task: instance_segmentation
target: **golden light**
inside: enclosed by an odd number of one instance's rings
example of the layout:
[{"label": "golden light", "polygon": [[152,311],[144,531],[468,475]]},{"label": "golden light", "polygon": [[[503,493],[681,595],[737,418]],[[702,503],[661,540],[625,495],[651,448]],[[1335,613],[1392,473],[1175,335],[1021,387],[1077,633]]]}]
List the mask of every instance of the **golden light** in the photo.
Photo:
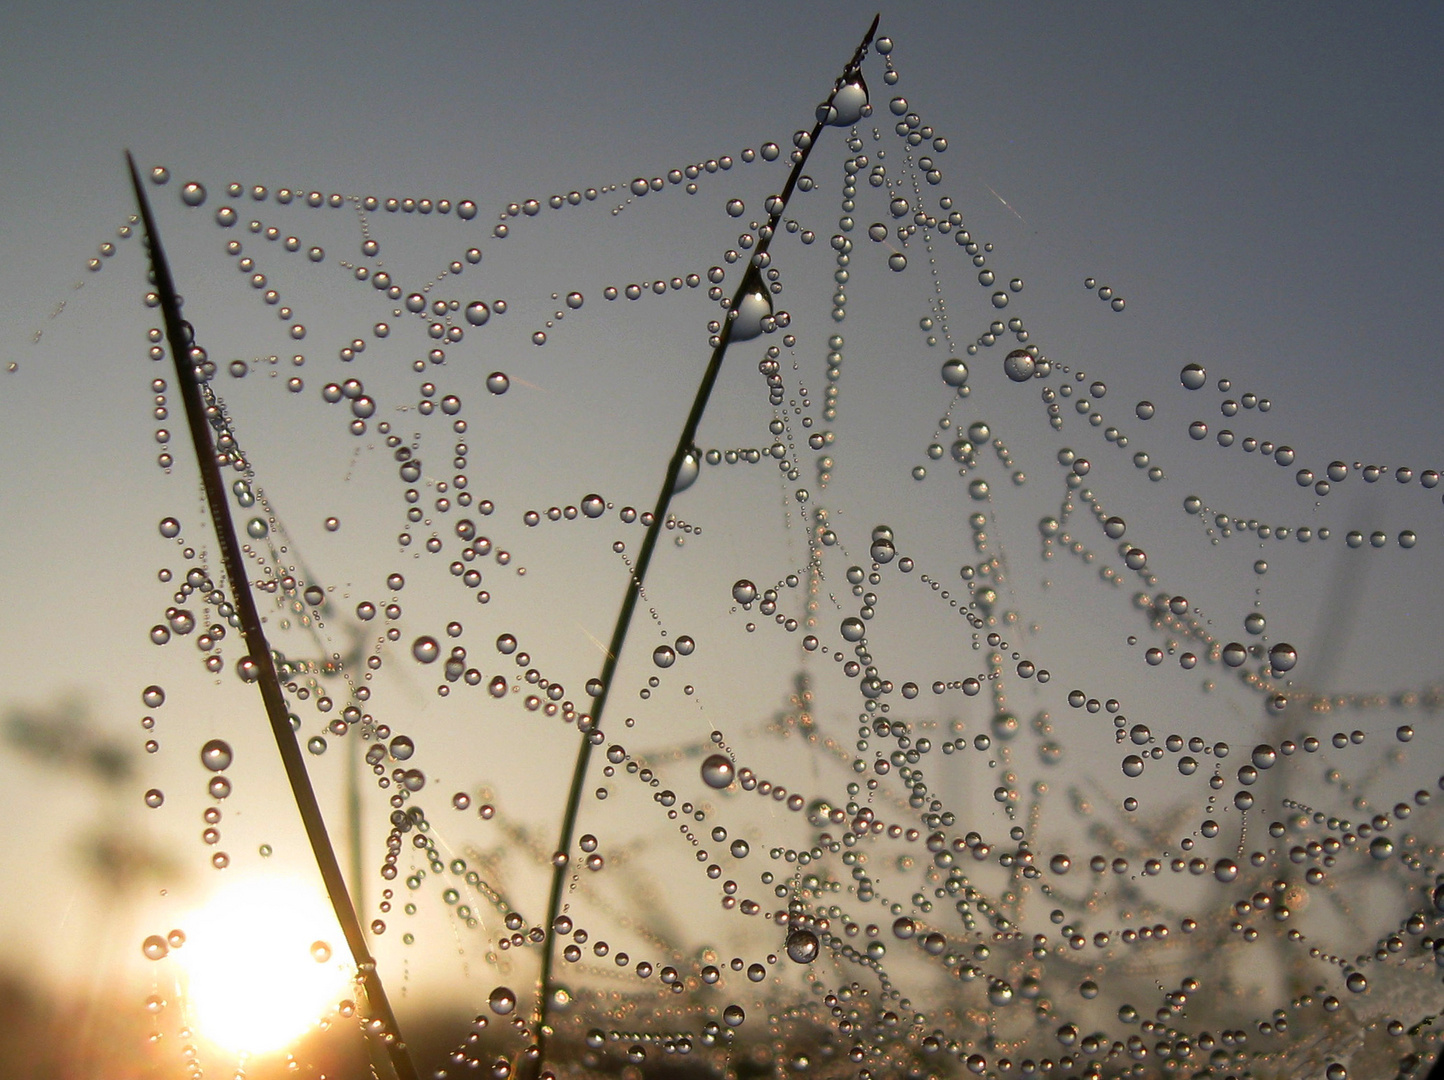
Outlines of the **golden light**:
[{"label": "golden light", "polygon": [[185,967],[194,1026],[204,1038],[235,1053],[263,1054],[283,1048],[298,1038],[349,993],[354,972],[329,905],[316,889],[296,879],[265,877],[239,880],[226,886],[186,921],[186,947],[171,954]]}]

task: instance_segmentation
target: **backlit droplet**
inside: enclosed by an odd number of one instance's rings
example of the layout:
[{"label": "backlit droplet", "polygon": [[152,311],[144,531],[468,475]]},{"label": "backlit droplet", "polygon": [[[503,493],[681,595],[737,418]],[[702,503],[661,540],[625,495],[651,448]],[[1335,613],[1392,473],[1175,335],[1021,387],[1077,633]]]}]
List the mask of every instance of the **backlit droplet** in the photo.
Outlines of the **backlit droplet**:
[{"label": "backlit droplet", "polygon": [[418,662],[429,664],[437,660],[440,654],[440,648],[436,639],[428,636],[420,636],[413,641],[412,650],[413,655]]},{"label": "backlit droplet", "polygon": [[465,310],[465,317],[472,326],[483,326],[489,321],[491,313],[489,306],[484,302],[477,300],[468,305]]},{"label": "backlit droplet", "polygon": [[494,1013],[501,1016],[508,1015],[513,1012],[516,1006],[516,995],[510,988],[503,986],[497,986],[490,994],[488,1000],[489,1006]]},{"label": "backlit droplet", "polygon": [[180,193],[181,199],[186,206],[197,207],[205,202],[207,195],[205,187],[197,182],[190,182],[183,186]]},{"label": "backlit droplet", "polygon": [[699,451],[694,448],[684,454],[677,476],[674,493],[680,493],[691,487],[696,481],[700,473],[701,460]]},{"label": "backlit droplet", "polygon": [[509,388],[510,382],[509,378],[504,372],[498,371],[494,371],[487,378],[486,384],[489,391],[494,395],[500,396],[506,393]]},{"label": "backlit droplet", "polygon": [[790,932],[786,941],[786,951],[790,959],[799,964],[807,964],[815,960],[819,952],[820,944],[817,935],[811,930],[804,928],[799,928]]},{"label": "backlit droplet", "polygon": [[727,788],[733,781],[735,771],[732,761],[725,754],[715,753],[705,758],[701,765],[701,777],[704,783],[715,789]]},{"label": "backlit droplet", "polygon": [[1285,642],[1279,642],[1271,647],[1269,651],[1269,659],[1271,667],[1276,671],[1285,672],[1292,670],[1297,665],[1298,655],[1293,646]]},{"label": "backlit droplet", "polygon": [[966,363],[960,359],[952,358],[943,363],[941,370],[941,376],[944,383],[952,387],[960,387],[966,383],[969,374]]},{"label": "backlit droplet", "polygon": [[146,791],[144,798],[145,805],[151,808],[158,808],[164,803],[164,793],[159,789],[153,788]]},{"label": "backlit droplet", "polygon": [[200,753],[200,760],[204,767],[213,772],[223,771],[231,765],[233,756],[230,745],[225,741],[218,739],[213,739],[206,742],[203,746]]},{"label": "backlit droplet", "polygon": [[1197,390],[1205,384],[1206,378],[1206,371],[1200,364],[1192,363],[1185,366],[1180,373],[1180,380],[1183,386],[1190,390]]},{"label": "backlit droplet", "polygon": [[600,517],[605,513],[606,507],[605,500],[598,494],[592,493],[583,497],[580,503],[580,508],[583,515],[588,518],[595,519]]},{"label": "backlit droplet", "polygon": [[854,72],[844,82],[832,97],[831,106],[823,118],[829,125],[847,127],[857,123],[868,112],[868,89],[860,72]]},{"label": "backlit droplet", "polygon": [[733,584],[732,595],[735,601],[740,604],[750,604],[756,600],[758,593],[757,587],[752,581],[745,579],[740,579]]},{"label": "backlit droplet", "polygon": [[653,654],[653,660],[655,665],[660,668],[667,668],[672,666],[676,659],[676,653],[671,647],[664,645],[660,645],[655,648]]},{"label": "backlit droplet", "polygon": [[723,1011],[723,1021],[726,1026],[733,1028],[739,1027],[745,1020],[745,1011],[741,1006],[734,1004],[730,1004]]},{"label": "backlit droplet", "polygon": [[169,953],[169,947],[165,938],[159,935],[150,935],[142,942],[142,952],[145,957],[153,961],[162,959]]},{"label": "backlit droplet", "polygon": [[770,319],[773,313],[771,295],[762,287],[755,287],[744,295],[737,305],[735,318],[731,322],[731,341],[738,342],[750,340],[762,334],[764,327],[764,320]]},{"label": "backlit droplet", "polygon": [[1004,361],[1004,370],[1009,379],[1016,382],[1025,382],[1032,378],[1036,370],[1036,360],[1030,353],[1022,349],[1017,349],[1009,352]]}]

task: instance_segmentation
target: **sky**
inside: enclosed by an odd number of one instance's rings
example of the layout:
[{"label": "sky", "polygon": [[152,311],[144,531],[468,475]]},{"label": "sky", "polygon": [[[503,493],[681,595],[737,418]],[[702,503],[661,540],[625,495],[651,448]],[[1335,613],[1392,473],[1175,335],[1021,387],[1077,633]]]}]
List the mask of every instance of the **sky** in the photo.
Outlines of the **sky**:
[{"label": "sky", "polygon": [[[383,402],[411,402],[397,429],[440,463],[454,452],[442,417],[417,415],[417,383],[462,391],[477,495],[497,501],[494,532],[532,575],[488,569],[493,606],[465,609],[467,648],[495,666],[494,634],[513,631],[575,696],[594,669],[624,579],[611,545],[616,518],[526,527],[520,513],[599,493],[619,506],[649,507],[707,351],[699,295],[606,302],[606,287],[707,271],[785,179],[786,155],[876,10],[859,4],[731,4],[725,14],[666,5],[257,5],[240,10],[120,2],[15,10],[0,50],[0,235],[0,505],[11,523],[3,542],[0,707],[32,713],[76,701],[100,735],[133,754],[135,772],[110,794],[9,747],[0,774],[11,814],[59,825],[10,848],[0,865],[0,956],[74,982],[91,948],[74,927],[97,924],[97,892],[78,872],[72,839],[109,816],[176,860],[174,897],[149,885],[120,920],[118,970],[145,977],[131,935],[165,930],[216,878],[196,840],[206,799],[194,752],[218,730],[239,750],[222,832],[244,870],[261,842],[306,869],[262,736],[240,735],[248,690],[147,639],[174,591],[156,573],[186,564],[156,527],[168,515],[204,536],[189,447],[173,439],[174,471],[158,469],[144,287],[138,242],[115,237],[133,210],[122,151],[171,175],[150,189],[190,316],[215,359],[281,356],[219,386],[294,550],[333,591],[335,646],[358,600],[386,601],[385,574],[407,572],[405,640],[455,618],[454,583],[394,541],[403,510],[375,428],[358,440],[318,389],[355,371]],[[1166,468],[1154,485],[1064,403],[1065,433],[1049,432],[1037,393],[1001,376],[1002,344],[969,358],[975,397],[953,405],[918,321],[929,305],[928,258],[912,240],[907,273],[888,276],[864,226],[885,213],[874,192],[860,193],[849,322],[827,320],[844,131],[828,129],[795,212],[817,244],[780,236],[773,252],[796,323],[801,378],[819,398],[827,334],[847,334],[832,491],[815,490],[857,562],[879,522],[952,589],[972,504],[946,468],[925,456],[944,411],[991,423],[1031,482],[989,505],[1021,609],[1061,688],[1095,674],[1138,712],[1252,744],[1259,706],[1230,687],[1217,707],[1169,659],[1169,682],[1148,681],[1123,590],[1038,559],[1037,519],[1058,510],[1057,446],[1077,446],[1170,592],[1187,595],[1230,641],[1260,595],[1274,640],[1293,641],[1311,686],[1339,693],[1423,689],[1437,679],[1442,501],[1418,477],[1444,465],[1439,386],[1444,77],[1434,55],[1443,16],[1431,5],[904,5],[881,9],[900,82],[885,86],[878,53],[866,62],[876,125],[890,138],[895,94],[949,143],[937,156],[945,191],[1004,279],[1027,280],[1012,302],[1051,361],[1107,384],[1096,405]],[[636,747],[698,746],[713,728],[797,779],[828,774],[805,750],[773,750],[743,723],[782,701],[796,641],[749,635],[725,591],[745,567],[764,585],[808,564],[796,498],[764,463],[743,483],[707,468],[694,494],[697,559],[657,563],[649,644],[705,625],[694,694],[665,681],[655,706],[633,696]],[[344,369],[335,345],[390,315],[353,282],[269,269],[307,323],[306,366],[290,368],[285,328],[239,281],[213,220],[232,183],[477,203],[463,243],[458,221],[373,213],[383,261],[418,282],[478,243],[482,262],[434,285],[493,305],[492,325],[467,329],[465,360],[412,374],[399,332]],[[460,704],[436,701],[431,674],[403,656],[377,674],[376,701],[398,731],[414,730],[435,785],[487,785],[545,850],[571,741],[516,726],[452,747]],[[957,627],[896,579],[878,607],[877,658],[903,678],[931,681]],[[765,447],[769,415],[750,359],[727,367],[701,435],[706,447]],[[1193,493],[1229,516],[1334,531],[1328,545],[1208,539],[1179,506]],[[335,263],[362,260],[354,212],[267,206],[284,232],[300,221]],[[959,343],[991,319],[951,238],[936,252]],[[1317,500],[1292,477],[1335,460],[1385,467],[1372,488],[1357,473]],[[1228,424],[1297,451],[1288,470],[1215,443]],[[735,166],[638,199],[628,184],[727,154]],[[141,688],[165,682],[176,718],[157,710],[162,752],[143,757]],[[1079,761],[1105,761],[1120,792],[1110,730],[1080,737]],[[510,201],[544,203],[503,241],[491,229]],[[1251,391],[1273,406],[1226,421],[1218,402]],[[1424,739],[1411,745],[1406,772],[1439,773],[1439,754]],[[603,188],[594,205],[546,209],[548,194]],[[334,746],[319,782],[335,805],[343,778]],[[1386,547],[1345,548],[1351,528],[1386,531]],[[948,798],[987,816],[988,799],[961,782]],[[486,396],[478,377],[495,368],[512,377],[506,396]],[[780,143],[783,161],[743,163],[742,149]],[[1208,369],[1206,388],[1184,391],[1178,373],[1189,362]],[[192,179],[209,190],[202,208],[184,207],[178,193]],[[151,813],[139,798],[152,783],[167,790],[167,807]],[[97,274],[85,266],[106,241],[121,248]],[[649,651],[638,648],[627,678],[642,685]],[[1117,313],[1094,295],[1101,285],[1128,301]],[[1034,685],[1019,700],[1062,711]],[[585,305],[552,318],[572,287]],[[370,799],[379,844],[385,800]]]}]

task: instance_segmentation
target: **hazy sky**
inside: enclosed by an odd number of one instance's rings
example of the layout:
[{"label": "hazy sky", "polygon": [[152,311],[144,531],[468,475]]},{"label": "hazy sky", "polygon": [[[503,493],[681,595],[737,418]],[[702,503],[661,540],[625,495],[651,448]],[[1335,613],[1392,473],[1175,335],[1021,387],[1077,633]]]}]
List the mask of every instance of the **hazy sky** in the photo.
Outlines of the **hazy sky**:
[{"label": "hazy sky", "polygon": [[[1320,474],[1329,460],[1443,470],[1444,253],[1439,178],[1444,172],[1444,11],[1429,4],[975,5],[905,3],[881,9],[901,81],[885,87],[876,54],[867,62],[877,127],[891,127],[887,98],[900,93],[949,144],[938,167],[975,239],[997,241],[1000,270],[1028,278],[1028,317],[1044,353],[1108,381],[1110,415],[1138,430],[1132,404],[1147,397],[1161,412],[1146,433],[1171,471],[1166,492],[1128,471],[1117,499],[1145,520],[1156,503],[1172,514],[1154,540],[1192,596],[1237,614],[1254,580],[1186,561],[1179,503],[1192,489],[1236,516],[1335,528],[1328,556],[1280,545],[1272,604],[1309,643],[1331,579],[1360,569],[1339,559],[1345,528],[1414,529],[1418,547],[1353,553],[1371,562],[1348,651],[1322,680],[1377,691],[1435,680],[1444,509],[1437,490],[1350,481],[1319,510],[1284,470],[1215,446],[1220,376],[1274,401],[1270,417],[1242,416]],[[167,513],[199,520],[192,481],[158,477],[155,444],[138,245],[132,239],[98,275],[84,267],[134,209],[121,152],[172,170],[170,185],[151,189],[184,293],[194,289],[201,336],[226,361],[267,311],[224,307],[234,274],[210,215],[228,183],[477,201],[479,239],[508,202],[612,185],[653,176],[771,140],[790,148],[877,9],[857,4],[606,5],[192,5],[100,3],[13,7],[0,54],[0,506],[9,522],[0,551],[0,706],[40,707],[71,692],[126,749],[140,750],[138,691],[161,670],[145,634],[167,603],[155,571],[180,562],[157,544],[156,521]],[[473,436],[487,458],[477,487],[497,500],[521,556],[538,561],[540,597],[566,599],[585,635],[606,638],[620,582],[547,583],[552,540],[519,529],[521,509],[577,500],[586,488],[648,507],[704,354],[696,312],[646,328],[609,320],[600,287],[705,269],[737,235],[721,205],[735,193],[762,214],[762,164],[736,165],[731,175],[703,176],[701,255],[682,208],[587,218],[529,244],[518,224],[513,263],[482,262],[478,298],[511,297],[499,360],[518,382]],[[904,342],[849,356],[842,424],[864,449],[839,448],[838,501],[876,487],[877,512],[928,530],[961,506],[942,469],[922,487],[908,479],[947,403],[917,327],[925,259],[911,255],[912,300],[894,309],[859,285],[859,303],[877,303],[857,339]],[[344,463],[354,443],[316,395],[337,367],[328,343],[296,400],[234,388],[241,431],[280,492],[326,454]],[[90,902],[68,870],[25,872],[47,840],[22,834],[0,862],[0,954],[25,955],[24,940],[58,943],[56,968],[75,963],[65,921]],[[57,801],[85,820],[99,797],[16,758],[0,762],[4,806],[31,819]],[[747,500],[707,521],[740,552],[754,542],[777,577],[807,559],[796,539],[750,533],[779,503],[772,486],[763,510]],[[799,212],[820,239],[793,280],[829,281],[824,241],[836,229],[839,148],[815,158],[822,205]],[[1025,431],[1045,431],[1031,385],[990,413],[1031,475],[1056,477],[1050,451],[1031,455]],[[525,339],[569,281],[586,282],[587,306],[573,320],[597,336],[530,350]],[[281,508],[303,550],[326,562],[320,514],[344,468],[330,459],[311,495]],[[176,782],[192,800],[164,835],[200,831],[193,734],[172,728]],[[336,503],[369,541],[396,530],[395,482],[382,490],[389,517],[373,526],[363,476]],[[759,412],[720,404],[711,446],[760,444]],[[570,741],[516,766],[529,786],[556,775]],[[998,348],[969,362],[989,371],[978,395],[1008,393]],[[1014,534],[1018,577],[1038,578],[1036,532]],[[1189,398],[1177,373],[1189,361],[1207,366],[1210,386]],[[212,193],[203,211],[186,212],[176,194],[192,178]],[[818,372],[827,326],[816,323],[798,350]],[[1117,314],[1081,286],[1088,276],[1128,299]],[[927,393],[899,374],[922,352]],[[395,241],[408,256],[436,238],[420,230]],[[1195,414],[1211,426],[1202,448],[1183,433]],[[521,626],[544,602],[501,608]],[[873,506],[846,525],[863,546]],[[777,699],[778,688],[746,687],[750,705]],[[193,469],[189,448],[175,441],[177,474]],[[396,700],[427,695],[403,673]],[[139,780],[122,796],[140,821]],[[971,340],[979,313],[959,321],[958,338]],[[616,573],[604,543],[588,558]],[[431,261],[464,249],[435,242]],[[764,174],[780,189],[783,162]],[[200,864],[194,841],[177,854]]]}]

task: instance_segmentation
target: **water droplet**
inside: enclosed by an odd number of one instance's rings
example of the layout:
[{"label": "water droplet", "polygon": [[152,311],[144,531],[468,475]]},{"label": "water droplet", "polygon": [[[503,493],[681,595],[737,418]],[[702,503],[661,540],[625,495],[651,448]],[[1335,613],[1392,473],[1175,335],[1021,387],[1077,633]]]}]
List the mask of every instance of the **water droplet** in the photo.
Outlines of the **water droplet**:
[{"label": "water droplet", "polygon": [[227,742],[219,739],[213,739],[206,742],[203,746],[200,753],[200,760],[204,767],[213,772],[220,772],[226,769],[231,765],[233,758],[231,747]]},{"label": "water droplet", "polygon": [[739,1027],[745,1020],[745,1011],[741,1006],[734,1004],[730,1004],[723,1010],[723,1021],[725,1025],[731,1028]]},{"label": "water droplet", "polygon": [[254,539],[263,539],[269,535],[269,525],[263,518],[257,517],[253,517],[247,524],[247,534]]},{"label": "water droplet", "polygon": [[1200,364],[1192,363],[1185,366],[1180,373],[1180,380],[1183,386],[1190,390],[1200,389],[1206,382],[1206,371]]},{"label": "water droplet", "polygon": [[435,638],[428,636],[420,636],[415,639],[412,646],[412,654],[418,662],[429,664],[435,662],[440,654],[440,647]]},{"label": "water droplet", "polygon": [[1214,865],[1213,872],[1217,881],[1224,883],[1230,883],[1237,879],[1239,872],[1238,864],[1227,858],[1219,858]]},{"label": "water droplet", "polygon": [[786,951],[790,959],[799,964],[807,964],[813,962],[819,954],[820,944],[818,937],[813,931],[805,928],[799,928],[791,931],[786,940]]},{"label": "water droplet", "polygon": [[685,453],[680,466],[678,470],[674,493],[680,493],[690,488],[696,481],[700,473],[701,457],[699,449],[693,448]]},{"label": "water droplet", "polygon": [[821,118],[830,125],[847,127],[856,123],[869,113],[867,86],[860,72],[853,72],[832,97],[830,106]]},{"label": "water droplet", "polygon": [[675,662],[676,654],[670,646],[660,645],[654,649],[653,656],[653,660],[655,665],[660,668],[667,668],[672,666]]},{"label": "water droplet", "polygon": [[734,583],[732,590],[732,596],[737,603],[745,605],[754,602],[758,595],[757,587],[752,581],[745,579],[740,579]]},{"label": "water droplet", "polygon": [[1279,642],[1271,647],[1269,651],[1269,662],[1274,671],[1285,672],[1292,670],[1297,665],[1298,655],[1294,647],[1285,642]]},{"label": "water droplet", "polygon": [[1036,360],[1029,352],[1023,349],[1016,349],[1007,354],[1004,361],[1004,371],[1009,379],[1016,382],[1025,382],[1032,378],[1036,370]]},{"label": "water droplet", "polygon": [[142,693],[142,700],[145,705],[150,708],[157,708],[164,704],[166,697],[165,691],[159,685],[152,685],[145,688]]},{"label": "water droplet", "polygon": [[205,202],[207,195],[205,187],[197,182],[191,182],[184,185],[181,189],[180,196],[183,203],[191,207],[198,207]]},{"label": "water droplet", "polygon": [[509,988],[504,986],[498,986],[489,994],[488,1003],[492,1011],[497,1015],[503,1016],[512,1013],[516,1007],[517,1002],[515,993]]},{"label": "water droplet", "polygon": [[148,959],[155,961],[163,958],[169,953],[169,947],[165,938],[159,935],[150,935],[143,941],[142,948],[143,955]]},{"label": "water droplet", "polygon": [[153,788],[146,791],[144,797],[145,806],[152,808],[158,808],[164,803],[164,793],[159,789]]},{"label": "water droplet", "polygon": [[738,303],[735,316],[731,321],[731,340],[738,342],[754,339],[763,333],[765,321],[773,316],[773,308],[770,293],[758,285],[745,294]]},{"label": "water droplet", "polygon": [[465,317],[470,324],[478,327],[486,324],[489,320],[491,314],[489,306],[485,303],[478,300],[468,305],[465,310]]},{"label": "water droplet", "polygon": [[715,753],[705,758],[701,765],[701,777],[704,783],[709,787],[720,790],[726,788],[733,782],[735,771],[732,761],[725,754]]},{"label": "water droplet", "polygon": [[332,953],[330,945],[326,942],[322,940],[315,940],[310,947],[310,953],[314,961],[318,963],[325,963],[330,960]]},{"label": "water droplet", "polygon": [[968,369],[966,363],[960,359],[952,358],[943,363],[941,370],[941,376],[944,383],[952,387],[960,387],[966,383],[968,376]]},{"label": "water droplet", "polygon": [[580,509],[584,516],[591,519],[599,518],[605,513],[606,507],[605,500],[598,494],[593,493],[585,495],[580,503]]},{"label": "water droplet", "polygon": [[489,391],[494,395],[500,396],[506,393],[509,388],[510,379],[504,372],[498,371],[494,371],[487,378],[486,384]]}]

